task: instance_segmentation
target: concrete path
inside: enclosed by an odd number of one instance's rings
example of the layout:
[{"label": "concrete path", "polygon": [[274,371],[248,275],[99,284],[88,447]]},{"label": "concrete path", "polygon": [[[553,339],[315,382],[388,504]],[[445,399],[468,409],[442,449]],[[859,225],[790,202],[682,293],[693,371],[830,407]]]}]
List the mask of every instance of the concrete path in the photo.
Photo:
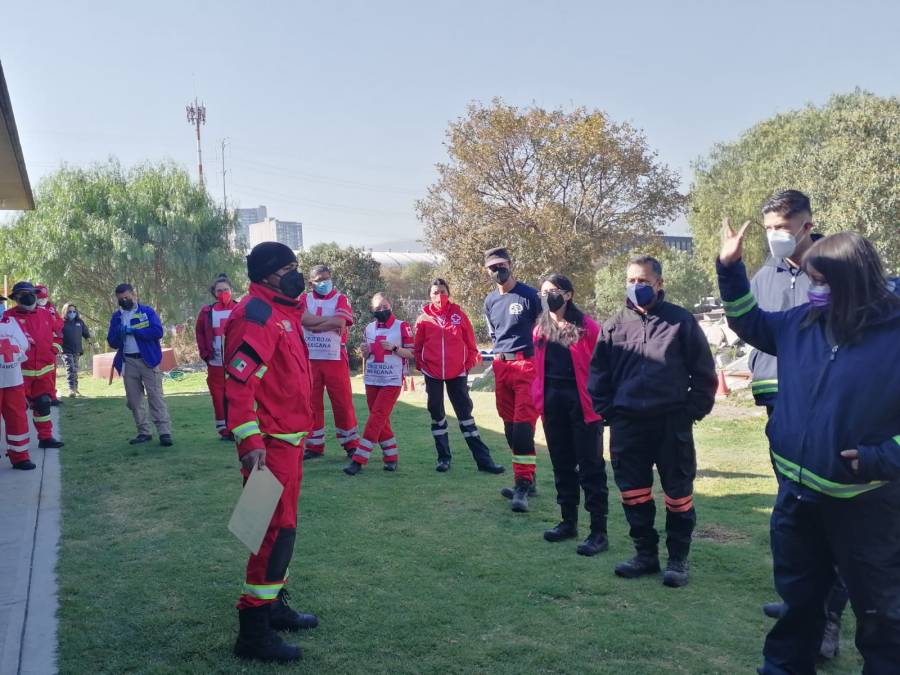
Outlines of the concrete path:
[{"label": "concrete path", "polygon": [[[34,439],[30,451],[32,460],[38,467],[32,471],[13,470],[5,453],[5,440],[2,446],[0,464],[0,675],[51,675],[56,673],[57,629],[56,613],[58,608],[56,573],[57,551],[60,535],[60,472],[59,453],[69,451],[68,446],[58,450],[39,450]],[[59,434],[58,408],[53,408],[54,431]]]}]

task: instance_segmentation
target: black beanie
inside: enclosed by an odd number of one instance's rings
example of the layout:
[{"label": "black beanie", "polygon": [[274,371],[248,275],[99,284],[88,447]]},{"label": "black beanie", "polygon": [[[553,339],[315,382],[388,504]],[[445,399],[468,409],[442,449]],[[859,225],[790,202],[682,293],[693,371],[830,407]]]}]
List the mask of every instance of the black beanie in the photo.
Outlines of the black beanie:
[{"label": "black beanie", "polygon": [[254,247],[246,258],[248,275],[249,279],[254,282],[258,282],[288,264],[298,262],[295,253],[287,246],[278,242],[262,242]]}]

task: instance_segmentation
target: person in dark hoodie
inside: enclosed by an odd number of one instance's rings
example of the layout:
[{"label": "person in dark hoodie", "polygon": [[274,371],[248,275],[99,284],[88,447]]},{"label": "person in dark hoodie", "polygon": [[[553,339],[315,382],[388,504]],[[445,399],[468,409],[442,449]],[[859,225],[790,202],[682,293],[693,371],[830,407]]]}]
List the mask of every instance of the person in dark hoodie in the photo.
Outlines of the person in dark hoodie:
[{"label": "person in dark hoodie", "polygon": [[478,362],[479,354],[471,321],[461,307],[450,300],[449,284],[443,279],[437,278],[431,281],[430,292],[431,302],[424,306],[415,324],[415,344],[414,351],[417,368],[424,374],[427,396],[427,407],[431,417],[431,429],[437,452],[437,472],[445,472],[450,469],[451,455],[444,401],[445,388],[458,420],[459,426],[479,471],[495,474],[504,473],[504,467],[495,463],[488,448],[481,437],[472,413],[474,408],[468,385],[468,371]]},{"label": "person in dark hoodie", "polygon": [[62,329],[62,351],[67,373],[67,380],[70,398],[78,395],[78,383],[79,359],[84,353],[83,340],[91,340],[91,334],[87,326],[82,319],[74,303],[66,303],[62,309],[62,317],[64,321]]},{"label": "person in dark hoodie", "polygon": [[766,637],[762,674],[813,673],[826,618],[823,608],[836,577],[835,566],[845,582],[857,620],[856,644],[865,662],[863,673],[896,673],[900,657],[900,367],[900,299],[894,293],[874,246],[855,232],[838,233],[815,242],[804,255],[802,265],[811,282],[806,304],[781,312],[763,312],[750,289],[742,259],[742,243],[749,221],[736,233],[726,219],[717,267],[719,285],[728,323],[742,339],[765,353],[778,356],[778,402],[767,428],[774,465],[780,477],[778,494],[770,521],[775,587],[785,602],[785,610]]},{"label": "person in dark hoodie", "polygon": [[[804,254],[822,235],[813,233],[812,209],[808,196],[798,190],[785,190],[773,194],[762,206],[763,224],[766,234],[770,255],[751,280],[751,291],[763,311],[784,311],[807,303],[810,279],[800,263]],[[765,407],[769,416],[773,414],[778,393],[777,360],[775,356],[753,349],[749,362],[752,378],[751,388],[756,404]],[[841,617],[848,601],[847,589],[840,576],[836,576],[834,584],[825,607],[826,621],[819,651],[823,658],[834,658],[839,654]],[[772,618],[778,618],[786,608],[782,602],[771,602],[763,605],[763,611]]]},{"label": "person in dark hoodie", "polygon": [[696,516],[692,498],[696,464],[692,425],[712,410],[718,381],[709,344],[694,316],[689,311],[664,300],[662,265],[651,256],[638,256],[630,260],[627,270],[626,306],[605,323],[592,358],[588,388],[595,411],[609,423],[611,463],[637,556],[616,566],[615,573],[620,577],[633,578],[659,572],[658,533],[654,527],[655,509],[652,492],[653,468],[656,464],[665,496],[668,561],[662,582],[669,587],[680,587],[689,583],[688,557]]}]

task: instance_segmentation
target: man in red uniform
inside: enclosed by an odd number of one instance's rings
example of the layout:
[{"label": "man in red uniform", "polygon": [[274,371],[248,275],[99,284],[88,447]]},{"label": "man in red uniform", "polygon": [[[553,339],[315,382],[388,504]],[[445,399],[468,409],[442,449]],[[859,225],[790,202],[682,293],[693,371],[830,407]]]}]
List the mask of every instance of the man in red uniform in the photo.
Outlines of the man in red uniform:
[{"label": "man in red uniform", "polygon": [[213,402],[216,430],[222,440],[232,440],[232,434],[227,428],[225,410],[225,371],[223,361],[223,350],[225,323],[237,304],[232,298],[232,286],[227,276],[223,273],[218,276],[209,290],[217,302],[205,306],[201,309],[196,322],[195,332],[199,354],[207,365],[207,383]]},{"label": "man in red uniform", "polygon": [[348,298],[333,287],[330,268],[325,265],[317,265],[309,272],[314,291],[302,296],[304,311],[303,319],[304,335],[309,352],[312,372],[312,400],[313,430],[305,442],[304,460],[323,457],[325,447],[325,420],[323,396],[326,389],[331,402],[337,438],[349,458],[359,445],[359,435],[351,388],[349,362],[346,346],[349,326],[353,324],[352,310]]},{"label": "man in red uniform", "polygon": [[9,313],[18,322],[30,345],[26,360],[22,365],[26,398],[33,414],[33,419],[38,435],[40,448],[58,448],[63,446],[62,442],[54,438],[51,417],[52,393],[55,384],[56,356],[61,346],[61,339],[54,331],[53,319],[47,310],[38,306],[35,287],[29,282],[18,282],[13,288],[9,296],[18,303]]},{"label": "man in red uniform", "polygon": [[225,329],[227,424],[235,438],[245,481],[255,466],[268,469],[284,488],[258,554],[249,556],[244,589],[238,601],[240,630],[234,650],[236,656],[266,661],[289,662],[301,658],[301,649],[282,641],[275,631],[315,627],[319,620],[313,615],[299,614],[288,606],[284,589],[296,534],[298,500],[302,473],[302,445],[313,423],[309,412],[311,383],[308,356],[301,328],[302,309],[298,300],[304,289],[303,275],[298,272],[296,255],[286,246],[276,242],[264,242],[254,247],[247,257],[248,276],[251,282],[248,293],[231,313]]},{"label": "man in red uniform", "polygon": [[[58,347],[58,352],[62,353],[62,344],[61,339],[64,320],[53,303],[49,300],[49,292],[47,286],[42,284],[37,284],[35,287],[35,294],[37,298],[37,305],[47,310],[51,317],[55,337],[59,337],[59,342],[55,342]],[[53,388],[51,394],[51,406],[55,407],[60,405],[57,388],[57,371],[54,367],[53,374]]]},{"label": "man in red uniform", "polygon": [[[18,322],[9,315],[5,315],[0,305],[0,364],[0,413],[5,424],[5,434],[8,446],[7,453],[13,468],[19,470],[32,470],[36,468],[34,463],[30,461],[28,450],[30,438],[24,383],[20,365],[27,359],[29,343]],[[5,297],[0,296],[0,302],[6,301]]]}]

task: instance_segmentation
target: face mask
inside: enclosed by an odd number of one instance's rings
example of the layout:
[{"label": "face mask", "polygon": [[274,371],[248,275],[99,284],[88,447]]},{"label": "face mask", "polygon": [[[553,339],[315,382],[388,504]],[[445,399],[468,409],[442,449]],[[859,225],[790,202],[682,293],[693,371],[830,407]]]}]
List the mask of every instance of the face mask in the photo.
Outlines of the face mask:
[{"label": "face mask", "polygon": [[542,297],[542,303],[546,309],[552,312],[556,312],[558,310],[564,305],[566,301],[561,293],[555,291],[551,291]]},{"label": "face mask", "polygon": [[656,298],[656,292],[651,285],[640,283],[626,284],[626,295],[633,305],[644,308],[650,306]]},{"label": "face mask", "polygon": [[0,319],[2,319],[5,313],[5,303],[0,303]]},{"label": "face mask", "polygon": [[232,294],[230,290],[224,290],[217,293],[216,297],[221,304],[226,305],[231,301]]},{"label": "face mask", "polygon": [[790,257],[796,249],[797,242],[794,236],[788,232],[780,230],[771,230],[767,232],[767,238],[770,251],[775,258],[780,259]]},{"label": "face mask", "polygon": [[134,307],[134,301],[130,298],[123,298],[119,299],[118,303],[121,308],[126,311],[131,311]]},{"label": "face mask", "polygon": [[317,282],[314,282],[314,288],[317,294],[324,296],[329,294],[333,288],[333,281],[330,279],[321,281]]},{"label": "face mask", "polygon": [[499,268],[499,269],[491,271],[491,276],[494,281],[498,284],[502,285],[509,279],[510,275],[510,270],[507,268]]},{"label": "face mask", "polygon": [[305,289],[305,281],[303,275],[297,270],[292,270],[280,276],[279,286],[279,290],[287,297],[294,299],[300,296]]},{"label": "face mask", "polygon": [[376,310],[372,312],[373,315],[376,320],[384,324],[390,317],[392,313],[390,309],[385,309],[383,310]]},{"label": "face mask", "polygon": [[433,302],[438,309],[442,311],[450,304],[449,297],[448,295],[441,293],[436,298]]},{"label": "face mask", "polygon": [[33,309],[36,305],[36,296],[32,293],[26,292],[18,295],[17,304],[21,305],[27,309]]},{"label": "face mask", "polygon": [[812,284],[808,290],[808,298],[811,305],[818,308],[825,308],[829,306],[831,301],[831,293],[830,286],[826,284],[822,285]]},{"label": "face mask", "polygon": [[48,299],[46,298],[42,298],[37,300],[37,305],[42,307],[47,305],[48,301]]},{"label": "face mask", "polygon": [[66,316],[69,320],[73,320],[77,317],[77,313],[73,311],[69,311]]}]

